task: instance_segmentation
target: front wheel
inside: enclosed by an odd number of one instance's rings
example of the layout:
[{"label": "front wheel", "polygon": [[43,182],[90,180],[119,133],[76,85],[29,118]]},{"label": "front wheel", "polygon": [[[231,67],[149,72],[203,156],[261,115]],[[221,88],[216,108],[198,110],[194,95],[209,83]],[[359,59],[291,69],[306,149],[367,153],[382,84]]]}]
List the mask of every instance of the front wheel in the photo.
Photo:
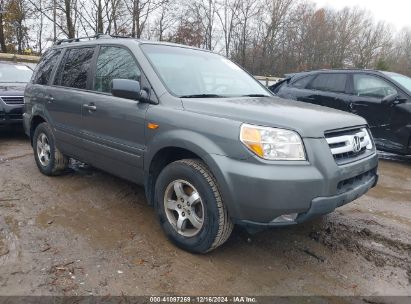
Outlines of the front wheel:
[{"label": "front wheel", "polygon": [[60,174],[67,168],[69,159],[59,151],[55,144],[54,136],[50,127],[47,123],[41,123],[36,127],[33,138],[33,147],[35,159],[37,165],[39,169],[43,174],[51,176]]},{"label": "front wheel", "polygon": [[168,237],[179,247],[190,252],[203,253],[213,250],[225,242],[231,234],[233,228],[233,224],[224,205],[215,179],[204,163],[202,161],[194,159],[186,159],[174,162],[165,167],[159,176],[156,182],[155,197],[155,207],[162,227]]}]

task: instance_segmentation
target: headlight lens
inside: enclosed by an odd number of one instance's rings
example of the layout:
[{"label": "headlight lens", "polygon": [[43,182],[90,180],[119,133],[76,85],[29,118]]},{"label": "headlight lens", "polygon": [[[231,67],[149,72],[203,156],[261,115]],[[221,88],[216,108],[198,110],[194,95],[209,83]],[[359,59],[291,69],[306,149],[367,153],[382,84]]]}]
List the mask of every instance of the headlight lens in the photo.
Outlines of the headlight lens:
[{"label": "headlight lens", "polygon": [[284,129],[265,127],[247,124],[243,124],[241,127],[240,138],[241,142],[249,149],[261,158],[269,160],[306,160],[303,143],[300,136],[296,132]]}]

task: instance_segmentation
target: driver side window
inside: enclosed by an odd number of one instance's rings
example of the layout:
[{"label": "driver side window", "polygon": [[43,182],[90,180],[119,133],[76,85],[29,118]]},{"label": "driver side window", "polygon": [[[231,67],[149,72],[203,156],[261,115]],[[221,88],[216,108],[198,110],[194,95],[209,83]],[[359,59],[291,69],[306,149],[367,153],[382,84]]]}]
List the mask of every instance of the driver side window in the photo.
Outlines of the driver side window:
[{"label": "driver side window", "polygon": [[353,74],[354,90],[354,94],[358,96],[371,97],[381,99],[385,97],[390,95],[397,94],[397,90],[390,84],[383,80],[375,76],[363,74]]},{"label": "driver side window", "polygon": [[130,52],[120,47],[105,46],[101,47],[99,55],[97,60],[96,71],[94,82],[94,90],[96,91],[110,93],[111,91],[111,81],[114,79],[126,79],[140,81],[141,72]]}]

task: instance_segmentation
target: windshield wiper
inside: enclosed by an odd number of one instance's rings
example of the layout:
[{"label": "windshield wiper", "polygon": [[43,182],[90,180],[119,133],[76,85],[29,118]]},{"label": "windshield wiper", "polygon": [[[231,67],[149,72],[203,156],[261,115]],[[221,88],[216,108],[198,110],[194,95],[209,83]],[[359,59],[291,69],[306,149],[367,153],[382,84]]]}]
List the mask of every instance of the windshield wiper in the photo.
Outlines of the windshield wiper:
[{"label": "windshield wiper", "polygon": [[183,95],[178,97],[183,98],[220,98],[225,97],[220,95],[214,94],[193,94],[191,95]]},{"label": "windshield wiper", "polygon": [[242,95],[242,97],[269,97],[269,95],[259,94],[245,94],[247,95]]}]

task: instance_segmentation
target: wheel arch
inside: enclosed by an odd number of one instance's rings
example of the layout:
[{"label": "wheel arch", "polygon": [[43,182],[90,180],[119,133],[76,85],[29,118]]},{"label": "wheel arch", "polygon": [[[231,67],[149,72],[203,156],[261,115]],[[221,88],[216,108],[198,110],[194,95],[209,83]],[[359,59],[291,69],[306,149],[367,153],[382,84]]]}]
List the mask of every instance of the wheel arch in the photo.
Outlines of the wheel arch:
[{"label": "wheel arch", "polygon": [[43,117],[45,116],[38,114],[33,115],[33,116],[30,121],[30,127],[29,132],[31,145],[33,146],[33,138],[34,132],[38,125],[42,123],[47,122],[47,120]]},{"label": "wheel arch", "polygon": [[166,146],[159,149],[155,152],[151,158],[145,171],[145,189],[147,200],[150,206],[154,204],[154,190],[156,181],[158,176],[163,169],[169,164],[175,161],[186,159],[198,159],[204,161],[204,159],[197,153],[185,147],[177,146]]},{"label": "wheel arch", "polygon": [[[189,130],[174,129],[162,132],[150,138],[147,145],[148,148],[144,156],[144,183],[147,201],[151,206],[154,202],[154,190],[156,179],[163,168],[170,163],[174,161],[186,158],[193,158],[202,160],[216,180],[220,191],[221,196],[227,207],[230,214],[234,214],[236,210],[232,208],[231,196],[226,178],[214,156],[227,156],[231,152],[239,152],[229,147],[230,151],[227,151],[227,142],[210,138],[204,134]],[[158,160],[166,157],[167,161],[159,165],[153,166]],[[172,157],[165,156],[169,153],[179,152]],[[231,157],[244,156],[240,154]]]}]

